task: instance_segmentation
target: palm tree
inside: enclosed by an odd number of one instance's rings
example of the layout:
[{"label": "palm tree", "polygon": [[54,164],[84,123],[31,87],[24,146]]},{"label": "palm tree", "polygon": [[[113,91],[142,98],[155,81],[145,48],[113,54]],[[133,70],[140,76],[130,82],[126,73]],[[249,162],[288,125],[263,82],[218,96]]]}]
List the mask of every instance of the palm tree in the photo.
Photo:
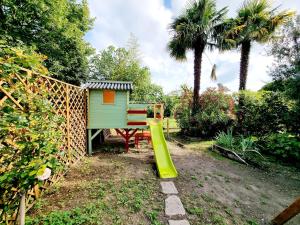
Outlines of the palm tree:
[{"label": "palm tree", "polygon": [[264,43],[268,41],[274,37],[274,33],[279,26],[287,22],[295,13],[291,11],[282,11],[278,13],[276,11],[277,8],[271,9],[271,4],[269,0],[247,0],[239,10],[237,18],[227,20],[222,26],[218,26],[225,32],[220,36],[224,36],[222,38],[223,48],[241,47],[240,72],[240,77],[239,90],[245,90],[246,86],[248,71],[250,51],[252,42],[257,41],[255,42]]},{"label": "palm tree", "polygon": [[227,11],[226,7],[218,11],[216,8],[215,0],[196,0],[190,2],[184,13],[178,17],[170,24],[170,28],[173,35],[171,40],[168,44],[168,48],[170,52],[170,55],[178,60],[182,60],[186,59],[186,53],[188,49],[194,51],[194,83],[193,100],[192,115],[195,115],[198,109],[199,95],[200,87],[201,69],[202,55],[204,51],[207,47],[211,49],[216,46],[212,41],[212,36],[214,27],[221,23]]}]

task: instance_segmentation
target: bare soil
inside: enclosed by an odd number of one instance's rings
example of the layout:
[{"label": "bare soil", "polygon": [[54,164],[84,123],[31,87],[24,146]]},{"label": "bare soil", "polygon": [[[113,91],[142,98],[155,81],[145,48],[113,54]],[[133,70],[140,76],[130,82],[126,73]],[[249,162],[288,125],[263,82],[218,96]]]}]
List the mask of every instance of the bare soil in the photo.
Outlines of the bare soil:
[{"label": "bare soil", "polygon": [[[145,146],[140,150],[133,149],[130,153],[96,153],[91,157],[86,157],[82,161],[71,167],[64,178],[54,186],[50,188],[34,208],[29,213],[28,224],[66,224],[65,221],[58,219],[63,212],[67,212],[70,218],[68,224],[126,224],[130,225],[137,224],[161,224],[166,223],[163,213],[163,195],[160,191],[160,186],[159,181],[152,169],[154,162],[152,151],[149,147]],[[82,222],[84,218],[90,216],[94,220]],[[118,147],[115,149],[110,149],[116,152],[120,152]],[[73,212],[79,209],[77,213]]]},{"label": "bare soil", "polygon": [[[187,212],[188,219],[192,225],[197,224],[211,224],[215,225],[232,224],[250,225],[261,224],[267,224],[273,217],[284,209],[300,195],[300,174],[299,170],[283,167],[273,171],[266,171],[237,163],[222,157],[208,150],[210,143],[203,142],[198,145],[187,145],[184,149],[171,142],[167,143],[179,174],[179,178],[173,179],[178,190],[181,199]],[[96,213],[90,214],[95,218],[94,222],[83,224],[168,224],[164,214],[164,196],[161,192],[159,183],[160,179],[156,177],[153,167],[154,162],[152,149],[143,144],[142,149],[137,150],[133,149],[129,154],[119,153],[120,147],[115,148],[115,153],[97,153],[91,157],[86,157],[83,161],[72,167],[62,181],[48,191],[34,209],[30,211],[29,218],[34,219],[39,217],[41,221],[51,213],[71,210],[84,207],[89,204],[95,204]],[[300,214],[287,224],[300,225]],[[105,205],[101,209],[97,209],[99,201]],[[103,147],[102,150],[111,151],[109,147]],[[31,224],[45,224],[41,222]],[[144,195],[145,191],[149,195]]]},{"label": "bare soil", "polygon": [[[189,212],[189,217],[193,224],[266,224],[280,212],[300,196],[300,174],[299,170],[293,168],[281,167],[274,171],[266,171],[241,164],[231,160],[222,157],[208,150],[209,145],[191,145],[191,147],[181,148],[173,143],[169,143],[171,154],[180,176],[174,181],[181,194],[185,205]],[[300,225],[300,214],[287,224]],[[193,208],[198,203],[197,210],[203,212],[197,214]],[[219,218],[218,222],[213,222],[213,217]]]}]

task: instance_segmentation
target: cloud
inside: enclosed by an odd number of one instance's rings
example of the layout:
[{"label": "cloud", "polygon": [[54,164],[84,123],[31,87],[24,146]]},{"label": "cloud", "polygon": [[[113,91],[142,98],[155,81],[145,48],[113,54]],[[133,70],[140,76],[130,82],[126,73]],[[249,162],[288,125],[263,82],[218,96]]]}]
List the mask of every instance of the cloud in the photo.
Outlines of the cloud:
[{"label": "cloud", "polygon": [[[89,4],[92,16],[96,18],[93,30],[87,34],[86,39],[99,51],[110,45],[114,45],[118,47],[125,47],[131,32],[138,38],[144,66],[150,67],[153,82],[162,86],[166,93],[179,88],[181,84],[186,83],[193,86],[193,56],[192,51],[188,53],[187,61],[183,62],[179,62],[170,57],[166,47],[170,37],[168,26],[174,18],[180,14],[186,5],[187,0],[172,0],[171,4],[164,5],[165,0],[115,0],[105,1],[89,0]],[[235,92],[238,88],[238,80],[240,53],[236,51],[221,53],[217,51],[210,52],[206,51],[206,55],[203,56],[201,84],[201,90],[211,86],[216,86],[216,82],[210,81],[211,64],[217,63],[217,75],[222,83]],[[267,67],[270,66],[273,59],[265,55],[263,47],[254,43],[251,54],[248,81],[247,88],[255,90],[259,89],[266,81],[270,80],[267,74]],[[217,0],[217,4],[218,8],[229,6],[230,8],[229,16],[234,16],[237,9],[241,4],[241,0]],[[292,0],[283,1],[282,8],[295,8],[300,9],[300,2]]]}]

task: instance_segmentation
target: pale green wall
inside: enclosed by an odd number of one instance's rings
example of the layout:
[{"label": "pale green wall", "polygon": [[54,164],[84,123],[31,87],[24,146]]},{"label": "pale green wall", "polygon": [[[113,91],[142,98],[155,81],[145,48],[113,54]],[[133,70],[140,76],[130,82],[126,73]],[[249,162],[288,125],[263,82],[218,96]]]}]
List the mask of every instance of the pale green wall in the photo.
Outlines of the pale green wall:
[{"label": "pale green wall", "polygon": [[116,91],[115,104],[103,104],[102,90],[93,90],[89,89],[89,112],[88,127],[89,129],[106,128],[127,128],[127,107],[129,100],[129,91]]}]

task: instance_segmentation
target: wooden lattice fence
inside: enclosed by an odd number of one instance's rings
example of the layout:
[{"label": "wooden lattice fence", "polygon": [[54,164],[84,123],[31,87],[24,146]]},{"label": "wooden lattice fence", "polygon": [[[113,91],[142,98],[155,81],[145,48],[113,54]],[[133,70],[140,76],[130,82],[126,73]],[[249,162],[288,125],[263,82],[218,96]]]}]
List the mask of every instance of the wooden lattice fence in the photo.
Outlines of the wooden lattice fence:
[{"label": "wooden lattice fence", "polygon": [[[86,152],[86,95],[85,90],[77,86],[65,83],[47,76],[42,75],[26,69],[21,68],[19,74],[11,74],[8,80],[0,80],[0,110],[6,101],[9,101],[15,105],[19,110],[23,110],[22,103],[13,95],[19,91],[16,84],[21,84],[26,88],[22,89],[30,93],[33,92],[38,92],[41,87],[46,88],[49,94],[48,100],[51,102],[56,113],[64,118],[64,122],[61,124],[60,128],[63,134],[63,144],[60,149],[59,159],[67,165],[73,164],[82,158]],[[61,173],[52,175],[41,187],[36,186],[27,192],[26,197],[26,210],[29,210],[33,205],[35,201],[44,190],[50,185],[54,183],[64,174],[63,170]],[[0,207],[0,224],[13,224],[18,215],[18,208],[15,212],[8,215]],[[14,197],[11,201],[19,201],[20,195],[17,189],[15,190]],[[28,81],[33,78],[36,79],[34,83]]]}]

